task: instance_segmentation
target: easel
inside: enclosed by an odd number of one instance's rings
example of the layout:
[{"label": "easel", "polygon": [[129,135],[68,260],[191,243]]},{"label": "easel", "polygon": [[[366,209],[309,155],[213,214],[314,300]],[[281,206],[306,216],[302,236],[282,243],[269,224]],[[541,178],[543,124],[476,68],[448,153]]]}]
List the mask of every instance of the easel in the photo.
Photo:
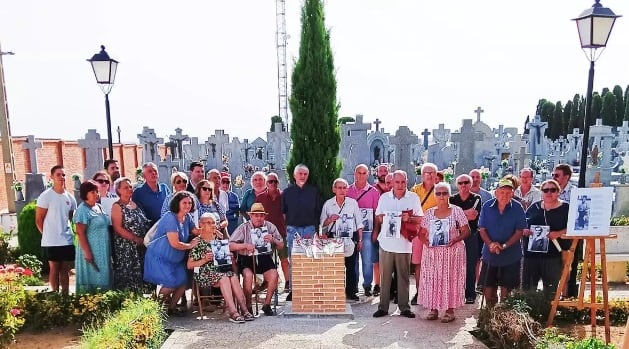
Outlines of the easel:
[{"label": "easel", "polygon": [[[549,316],[547,326],[551,327],[558,307],[559,305],[575,307],[580,310],[585,307],[590,309],[591,326],[592,336],[596,335],[596,315],[597,309],[603,308],[605,317],[604,323],[605,329],[605,339],[606,343],[610,343],[610,322],[608,290],[606,260],[605,243],[605,239],[613,239],[618,238],[616,234],[602,236],[572,236],[562,235],[561,239],[571,239],[572,241],[570,248],[567,252],[568,257],[564,259],[562,275],[552,305]],[[561,291],[563,290],[568,280],[577,245],[580,239],[585,240],[585,250],[578,296],[577,300],[564,301],[560,300]],[[597,239],[599,241],[602,272],[603,303],[596,303],[596,249],[595,247]],[[584,296],[586,285],[587,276],[590,276],[590,301],[584,304]]]}]

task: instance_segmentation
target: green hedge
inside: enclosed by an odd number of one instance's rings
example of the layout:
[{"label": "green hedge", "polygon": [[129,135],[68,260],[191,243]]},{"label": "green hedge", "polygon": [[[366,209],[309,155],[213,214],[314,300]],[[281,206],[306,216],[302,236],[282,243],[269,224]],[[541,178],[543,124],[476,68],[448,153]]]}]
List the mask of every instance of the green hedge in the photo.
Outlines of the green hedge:
[{"label": "green hedge", "polygon": [[41,234],[36,226],[35,221],[36,202],[32,201],[23,208],[18,217],[18,242],[21,254],[28,254],[35,255],[40,261],[44,262],[41,246]]}]

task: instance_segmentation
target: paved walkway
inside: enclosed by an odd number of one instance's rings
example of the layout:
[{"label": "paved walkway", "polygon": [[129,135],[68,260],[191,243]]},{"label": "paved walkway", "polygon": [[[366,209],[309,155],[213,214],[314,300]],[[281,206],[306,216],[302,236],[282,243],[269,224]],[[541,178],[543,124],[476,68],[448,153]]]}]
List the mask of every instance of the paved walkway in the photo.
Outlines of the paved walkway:
[{"label": "paved walkway", "polygon": [[[467,332],[475,326],[478,304],[465,306],[454,313],[457,317],[454,322],[445,324],[438,321],[429,321],[421,319],[427,312],[420,306],[411,306],[418,318],[410,319],[399,316],[397,306],[391,302],[389,317],[373,318],[372,314],[376,311],[379,298],[361,296],[361,301],[351,305],[355,320],[337,319],[317,319],[273,317],[261,316],[254,321],[243,324],[236,324],[229,322],[226,314],[208,313],[208,320],[198,320],[195,313],[183,318],[170,318],[168,328],[175,329],[162,348],[175,349],[208,347],[209,348],[317,348],[429,348],[433,349],[448,348],[488,348]],[[285,294],[281,294],[277,313],[283,312]]]}]

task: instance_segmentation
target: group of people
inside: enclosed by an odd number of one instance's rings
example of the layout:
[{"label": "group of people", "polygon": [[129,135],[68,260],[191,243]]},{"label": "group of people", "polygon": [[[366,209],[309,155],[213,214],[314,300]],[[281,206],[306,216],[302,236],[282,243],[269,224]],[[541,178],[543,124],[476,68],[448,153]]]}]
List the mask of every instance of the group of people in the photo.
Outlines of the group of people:
[{"label": "group of people", "polygon": [[[159,295],[171,315],[182,315],[186,311],[177,306],[194,280],[200,288],[220,288],[232,322],[252,321],[252,295],[255,290],[267,289],[262,311],[272,316],[271,299],[280,281],[272,251],[276,250],[281,264],[288,301],[292,300],[290,277],[290,256],[296,237],[310,238],[319,233],[351,240],[345,259],[346,272],[345,291],[348,300],[357,300],[361,270],[364,296],[381,296],[374,318],[388,315],[390,300],[397,302],[401,316],[415,318],[410,305],[420,304],[429,310],[426,319],[435,320],[443,310],[442,323],[455,320],[454,310],[464,303],[473,304],[480,288],[490,305],[498,301],[497,288],[502,299],[515,287],[536,288],[540,279],[548,292],[574,293],[574,276],[567,290],[556,290],[561,270],[561,251],[568,247],[561,237],[566,231],[570,189],[571,166],[562,164],[553,169],[553,179],[544,181],[538,190],[533,184],[534,172],[528,168],[522,169],[519,178],[511,174],[500,180],[493,194],[482,188],[480,170],[456,177],[457,194],[452,194],[450,184],[443,182],[435,165],[426,162],[421,169],[421,182],[409,188],[407,174],[400,170],[390,173],[387,164],[376,167],[374,184],[369,184],[370,168],[363,164],[355,167],[353,184],[339,177],[331,184],[334,197],[324,202],[318,188],[308,182],[309,170],[305,164],[296,165],[293,172],[294,183],[281,192],[277,173],[254,172],[251,177],[251,188],[245,192],[241,200],[230,190],[231,176],[212,168],[206,175],[202,162],[191,162],[188,173],[173,172],[170,187],[160,182],[156,164],[146,162],[142,169],[143,183],[135,187],[129,178],[121,177],[118,161],[107,160],[103,169],[79,186],[81,205],[65,189],[65,170],[61,165],[51,168],[52,186],[37,199],[36,224],[42,235],[42,247],[50,268],[50,286],[57,291],[68,292],[68,273],[71,260],[76,264],[76,292],[89,292],[99,289],[129,289],[144,293],[153,292],[158,284]],[[411,264],[414,268],[417,293],[409,298]],[[75,250],[71,221],[76,224],[77,246]],[[255,273],[265,280],[258,286]]]}]

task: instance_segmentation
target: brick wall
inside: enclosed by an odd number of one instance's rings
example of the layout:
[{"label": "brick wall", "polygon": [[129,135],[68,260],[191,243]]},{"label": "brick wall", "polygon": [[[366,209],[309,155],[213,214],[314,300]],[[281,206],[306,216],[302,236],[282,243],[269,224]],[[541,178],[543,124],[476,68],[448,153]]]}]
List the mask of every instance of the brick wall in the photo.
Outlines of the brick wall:
[{"label": "brick wall", "polygon": [[314,259],[301,254],[293,254],[291,261],[292,269],[292,312],[315,313],[342,313],[346,311],[346,303],[344,286],[345,280],[345,270],[344,257],[342,253],[337,253],[331,257],[326,255],[321,259]]},{"label": "brick wall", "polygon": [[[85,157],[85,151],[79,147],[77,141],[68,141],[57,139],[37,139],[35,140],[42,143],[42,147],[36,150],[37,155],[38,171],[44,174],[49,178],[49,172],[51,167],[58,164],[63,164],[68,175],[75,173],[83,174],[86,162]],[[121,169],[121,174],[130,178],[135,182],[135,169],[141,165],[142,157],[142,146],[135,144],[114,144],[114,157],[120,161]],[[26,141],[26,137],[12,137],[15,169],[14,170],[16,178],[21,181],[24,181],[26,173],[31,173],[29,151],[22,149],[22,144]],[[7,194],[5,186],[5,174],[3,170],[2,173],[2,180],[0,180],[0,211],[7,211]],[[66,182],[68,190],[73,190],[74,188],[72,179]],[[160,155],[164,152],[163,145],[160,149]],[[0,156],[2,156],[2,149],[0,146]]]}]

